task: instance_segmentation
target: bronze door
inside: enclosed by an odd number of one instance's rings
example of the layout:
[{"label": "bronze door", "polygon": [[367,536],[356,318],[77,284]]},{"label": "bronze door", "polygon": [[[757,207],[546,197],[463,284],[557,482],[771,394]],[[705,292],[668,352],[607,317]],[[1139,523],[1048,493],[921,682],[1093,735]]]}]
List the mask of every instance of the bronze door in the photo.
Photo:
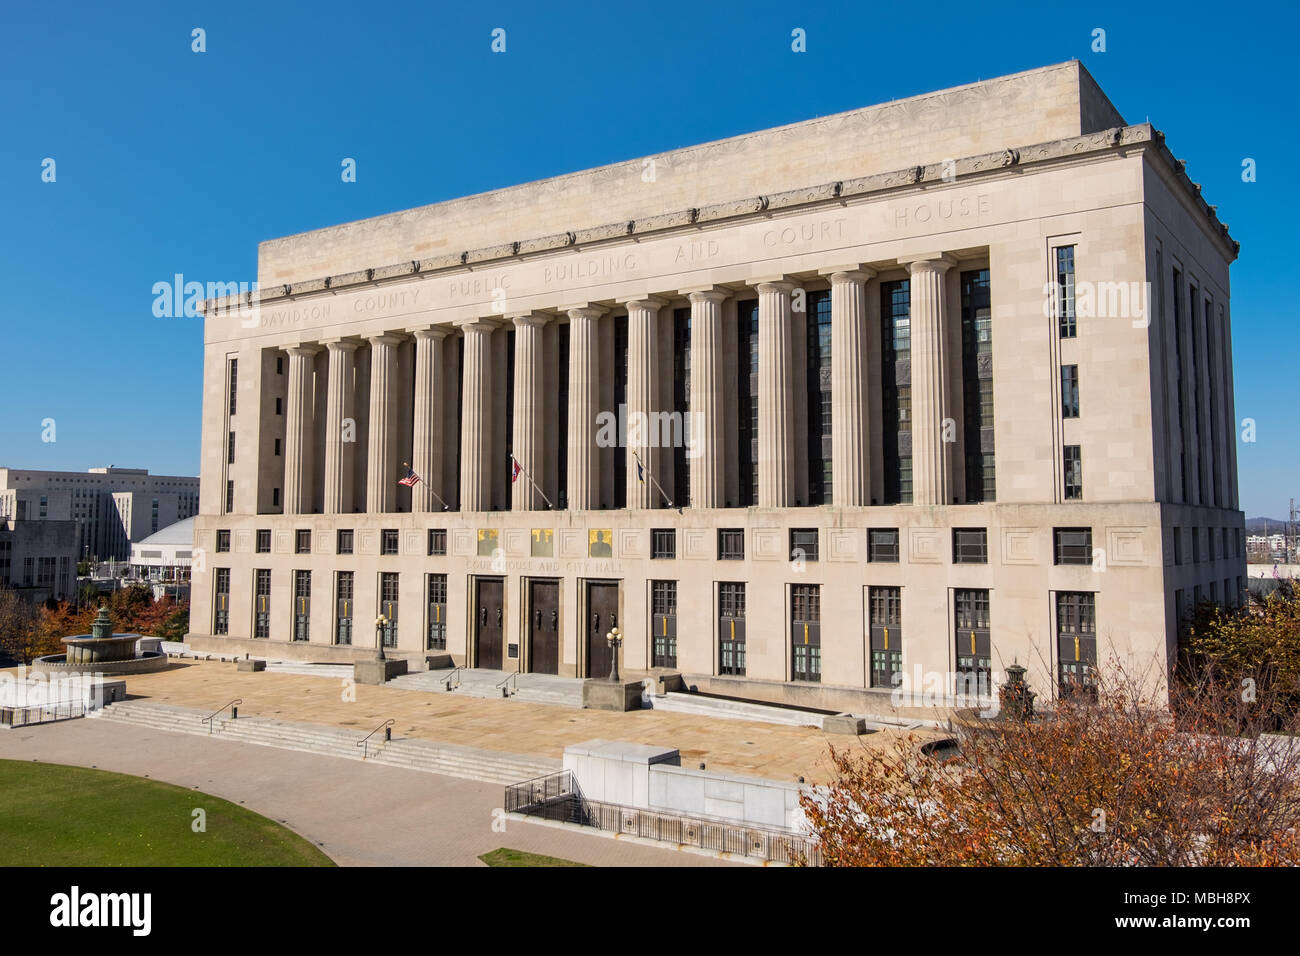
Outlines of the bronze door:
[{"label": "bronze door", "polygon": [[587,676],[595,678],[607,678],[611,672],[612,656],[611,649],[605,636],[614,626],[618,626],[619,585],[615,583],[589,583],[588,588],[587,632],[588,667]]},{"label": "bronze door", "polygon": [[529,587],[529,670],[535,673],[558,674],[559,653],[558,608],[559,584],[554,580],[531,580]]},{"label": "bronze door", "polygon": [[503,663],[503,580],[499,578],[478,578],[477,583],[477,603],[475,623],[476,631],[476,667],[501,670]]}]

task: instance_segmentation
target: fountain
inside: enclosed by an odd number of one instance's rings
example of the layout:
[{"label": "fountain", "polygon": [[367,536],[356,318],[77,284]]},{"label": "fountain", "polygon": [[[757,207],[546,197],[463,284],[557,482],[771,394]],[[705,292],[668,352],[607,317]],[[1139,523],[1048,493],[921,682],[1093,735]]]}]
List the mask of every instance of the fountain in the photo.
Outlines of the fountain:
[{"label": "fountain", "polygon": [[130,674],[147,673],[166,669],[168,657],[160,650],[137,650],[138,644],[142,639],[140,634],[112,633],[112,623],[106,607],[101,605],[92,625],[92,634],[66,637],[62,642],[68,647],[65,654],[49,655],[35,659],[32,666],[34,672],[56,673],[63,672],[86,671],[102,674]]}]

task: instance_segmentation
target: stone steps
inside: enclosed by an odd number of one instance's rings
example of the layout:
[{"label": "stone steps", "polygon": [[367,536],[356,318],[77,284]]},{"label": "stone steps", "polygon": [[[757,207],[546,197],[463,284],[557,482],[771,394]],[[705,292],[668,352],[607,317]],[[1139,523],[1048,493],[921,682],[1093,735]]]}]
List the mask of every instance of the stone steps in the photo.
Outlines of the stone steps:
[{"label": "stone steps", "polygon": [[[403,689],[447,694],[445,686],[447,680],[455,672],[451,693],[483,699],[504,699],[502,683],[505,675],[499,671],[464,669],[456,672],[451,669],[436,670],[411,673],[390,680],[387,686]],[[505,684],[511,691],[509,700],[582,708],[582,680],[551,675],[521,674],[518,679]]]},{"label": "stone steps", "polygon": [[334,680],[349,679],[353,677],[353,664],[322,663],[318,664],[288,661],[268,661],[266,667],[266,673],[279,673],[328,678]]},{"label": "stone steps", "polygon": [[[212,736],[227,740],[378,763],[442,775],[507,785],[560,770],[560,760],[427,741],[414,738],[400,738],[387,742],[377,733],[365,748],[358,745],[364,735],[357,731],[257,717],[243,717],[232,721],[227,715],[214,721]],[[157,730],[208,736],[208,726],[201,711],[135,701],[115,704],[98,713],[95,717]]]}]

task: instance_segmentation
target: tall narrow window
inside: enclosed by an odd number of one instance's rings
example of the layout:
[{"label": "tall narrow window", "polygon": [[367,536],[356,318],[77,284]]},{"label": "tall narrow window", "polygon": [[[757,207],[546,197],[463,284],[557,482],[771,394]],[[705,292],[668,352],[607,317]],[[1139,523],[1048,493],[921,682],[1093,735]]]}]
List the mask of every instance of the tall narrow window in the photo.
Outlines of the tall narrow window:
[{"label": "tall narrow window", "polygon": [[227,456],[227,463],[235,463],[235,438],[236,434],[233,430],[228,433]]},{"label": "tall narrow window", "polygon": [[721,582],[719,586],[719,674],[742,676],[746,673],[745,646],[745,621],[746,585],[742,582]]},{"label": "tall narrow window", "polygon": [[690,471],[690,461],[687,444],[689,440],[690,416],[691,332],[691,310],[687,308],[678,308],[673,315],[674,353],[673,410],[680,419],[681,425],[674,437],[673,454],[673,469],[674,477],[673,500],[676,505],[689,505]]},{"label": "tall narrow window", "polygon": [[311,572],[306,570],[295,570],[294,575],[294,614],[293,641],[309,641],[311,582]]},{"label": "tall narrow window", "polygon": [[651,581],[652,667],[677,668],[677,581]]},{"label": "tall narrow window", "polygon": [[748,300],[737,303],[737,380],[738,474],[739,507],[757,504],[758,467],[758,321],[759,309],[757,300]]},{"label": "tall narrow window", "polygon": [[1081,449],[1079,445],[1066,445],[1064,449],[1064,499],[1073,500],[1082,498],[1082,482]]},{"label": "tall narrow window", "polygon": [[793,585],[791,594],[792,681],[820,682],[821,676],[820,625],[820,585]]},{"label": "tall narrow window", "polygon": [[1062,414],[1064,418],[1077,418],[1079,414],[1079,398],[1078,365],[1062,365],[1061,373]]},{"label": "tall narrow window", "polygon": [[871,686],[875,688],[893,688],[902,681],[901,587],[871,587],[870,595]]},{"label": "tall narrow window", "polygon": [[882,503],[908,503],[912,502],[910,350],[910,283],[906,280],[881,283],[881,319],[882,351],[881,362],[884,486]]},{"label": "tall narrow window", "polygon": [[1097,660],[1095,606],[1095,594],[1086,592],[1059,592],[1056,596],[1059,680],[1060,696],[1066,697],[1079,693],[1095,697],[1097,692],[1096,673]]},{"label": "tall narrow window", "polygon": [[237,358],[232,358],[228,360],[228,385],[229,407],[229,415],[233,417],[236,413],[237,399]]},{"label": "tall narrow window", "polygon": [[1190,409],[1190,417],[1192,424],[1192,448],[1197,450],[1198,471],[1197,475],[1200,498],[1198,503],[1207,505],[1205,498],[1207,457],[1200,454],[1201,444],[1201,433],[1203,425],[1201,411],[1201,376],[1202,358],[1200,354],[1200,328],[1198,288],[1194,285],[1190,285],[1188,297],[1188,324],[1191,347],[1190,366],[1188,370],[1191,380],[1192,399]]},{"label": "tall narrow window", "polygon": [[351,645],[352,641],[353,619],[353,571],[338,571],[336,578],[336,621],[335,642],[340,645]]},{"label": "tall narrow window", "polygon": [[559,496],[558,508],[567,509],[568,498],[567,491],[568,484],[567,463],[568,439],[569,367],[570,343],[570,326],[566,323],[557,327],[558,382],[557,411],[558,415],[557,438],[557,484]]},{"label": "tall narrow window", "polygon": [[989,591],[984,589],[956,589],[955,594],[955,643],[957,674],[956,694],[969,696],[988,696],[991,691],[991,648]]},{"label": "tall narrow window", "polygon": [[806,297],[807,339],[806,405],[807,413],[808,480],[808,505],[823,505],[832,501],[832,415],[831,348],[832,296],[830,290],[809,292]]},{"label": "tall narrow window", "polygon": [[386,619],[381,628],[382,647],[393,648],[397,647],[399,594],[399,575],[395,572],[381,572],[380,577],[380,614]]},{"label": "tall narrow window", "polygon": [[1075,246],[1062,246],[1055,249],[1056,271],[1056,290],[1060,338],[1076,337],[1077,332],[1076,323]]},{"label": "tall narrow window", "polygon": [[1188,479],[1188,432],[1186,402],[1184,396],[1183,383],[1184,375],[1183,330],[1184,326],[1183,307],[1182,272],[1174,268],[1173,273],[1174,305],[1174,338],[1175,342],[1174,357],[1175,366],[1174,377],[1174,385],[1177,397],[1179,441],[1182,503],[1190,503]]},{"label": "tall narrow window", "polygon": [[446,573],[432,573],[427,576],[428,584],[428,628],[425,649],[442,651],[446,650],[446,624],[447,578]]},{"label": "tall narrow window", "polygon": [[226,485],[226,490],[225,513],[229,514],[234,511],[234,480],[227,480]]},{"label": "tall narrow window", "polygon": [[254,602],[254,638],[270,638],[270,577],[271,573],[269,569],[256,569],[254,573],[255,577]]},{"label": "tall narrow window", "polygon": [[[628,319],[626,315],[614,316],[613,323],[614,355],[613,402],[616,411],[626,404],[628,376]],[[620,440],[613,450],[614,471],[613,484],[613,507],[619,509],[627,507],[626,472],[627,466],[627,450],[623,445],[624,436],[620,436]]]},{"label": "tall narrow window", "polygon": [[961,273],[961,301],[963,380],[963,406],[966,490],[966,502],[992,502],[996,499],[991,307],[989,270],[981,269]]},{"label": "tall narrow window", "polygon": [[[214,612],[213,633],[217,635],[225,635],[229,633],[230,568],[216,568],[214,578]],[[4,583],[9,584],[7,573],[4,577]]]}]

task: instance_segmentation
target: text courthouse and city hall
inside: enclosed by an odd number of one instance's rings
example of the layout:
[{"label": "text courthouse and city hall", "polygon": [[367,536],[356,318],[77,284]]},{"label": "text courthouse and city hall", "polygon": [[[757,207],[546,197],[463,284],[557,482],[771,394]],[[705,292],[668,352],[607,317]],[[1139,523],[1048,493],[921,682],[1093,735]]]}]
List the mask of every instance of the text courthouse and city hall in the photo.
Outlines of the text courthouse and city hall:
[{"label": "text courthouse and city hall", "polygon": [[1081,65],[1072,62],[260,244],[258,292],[206,303],[202,465],[190,640],[197,647],[321,661],[372,657],[379,615],[386,654],[411,660],[600,678],[610,671],[609,629],[621,628],[623,672],[678,671],[702,691],[863,713],[888,712],[893,688],[996,682],[1017,661],[1040,696],[1116,662],[1162,675],[1172,659],[1179,615],[1201,600],[1236,603],[1244,582],[1243,514],[1238,510],[1228,273],[1238,248],[1155,128],[1126,123]]}]

